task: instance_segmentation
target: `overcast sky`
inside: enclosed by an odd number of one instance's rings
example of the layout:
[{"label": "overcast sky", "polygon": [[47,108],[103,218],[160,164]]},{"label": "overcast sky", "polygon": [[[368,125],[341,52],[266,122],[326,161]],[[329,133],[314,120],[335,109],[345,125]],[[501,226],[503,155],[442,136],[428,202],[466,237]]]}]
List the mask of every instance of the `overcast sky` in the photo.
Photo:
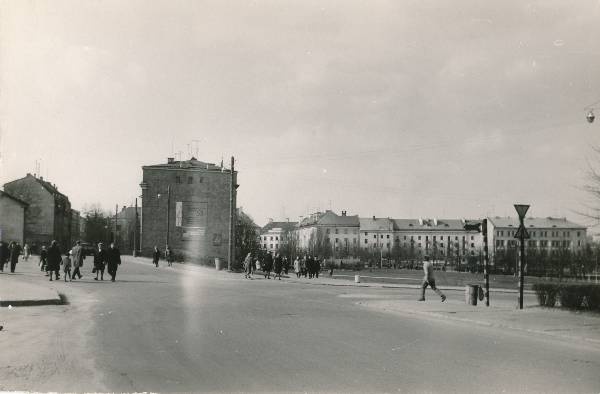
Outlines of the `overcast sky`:
[{"label": "overcast sky", "polygon": [[216,163],[235,155],[240,182],[238,204],[262,226],[269,218],[294,220],[316,209],[347,210],[350,215],[394,217],[480,217],[484,215],[514,215],[513,202],[531,203],[531,216],[566,216],[581,223],[586,221],[574,214],[588,198],[581,189],[588,160],[595,160],[591,146],[600,144],[600,123],[587,124],[583,107],[600,99],[600,2],[450,1],[166,1],[0,1],[0,184],[35,172],[35,160],[41,160],[42,174],[68,195],[75,209],[96,202],[107,208],[131,203],[140,194],[141,166],[165,162],[174,150],[189,158],[188,144],[197,139],[200,160]]}]

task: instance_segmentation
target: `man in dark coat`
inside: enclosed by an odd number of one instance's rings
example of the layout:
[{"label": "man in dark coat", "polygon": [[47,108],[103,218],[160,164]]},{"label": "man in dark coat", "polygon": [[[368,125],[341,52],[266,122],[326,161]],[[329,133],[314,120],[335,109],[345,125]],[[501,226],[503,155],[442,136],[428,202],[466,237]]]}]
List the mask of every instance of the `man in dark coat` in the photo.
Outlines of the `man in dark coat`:
[{"label": "man in dark coat", "polygon": [[19,256],[21,253],[21,248],[19,244],[20,243],[13,243],[12,249],[11,247],[10,250],[10,265],[11,273],[14,273],[16,266],[18,262]]},{"label": "man in dark coat", "polygon": [[105,264],[107,260],[107,254],[103,247],[103,243],[98,243],[98,249],[94,253],[94,266],[93,270],[96,274],[94,280],[98,280],[98,276],[100,275],[100,280],[103,280],[103,276],[105,268]]},{"label": "man in dark coat", "polygon": [[273,267],[273,258],[270,251],[265,255],[263,271],[264,272],[264,276],[266,279],[270,279],[270,273]]},{"label": "man in dark coat", "polygon": [[118,266],[121,264],[120,252],[118,248],[112,242],[107,252],[107,270],[111,277],[111,281],[115,283],[116,274]]},{"label": "man in dark coat", "polygon": [[57,241],[53,240],[49,249],[47,253],[47,271],[49,274],[49,280],[52,281],[52,274],[54,271],[56,280],[60,278],[59,274],[61,261],[62,261],[62,257],[61,252],[57,243]]},{"label": "man in dark coat", "polygon": [[47,264],[47,250],[45,246],[42,246],[42,248],[40,252],[40,263],[39,263],[41,271],[46,272],[46,276],[48,276],[48,274],[46,270]]},{"label": "man in dark coat", "polygon": [[10,252],[6,243],[2,241],[0,241],[0,271],[3,271],[4,267],[4,266],[8,260],[10,255]]},{"label": "man in dark coat", "polygon": [[274,274],[274,279],[277,278],[281,281],[281,274],[283,266],[282,256],[278,254],[280,253],[276,253],[274,260],[274,270],[275,276]]}]

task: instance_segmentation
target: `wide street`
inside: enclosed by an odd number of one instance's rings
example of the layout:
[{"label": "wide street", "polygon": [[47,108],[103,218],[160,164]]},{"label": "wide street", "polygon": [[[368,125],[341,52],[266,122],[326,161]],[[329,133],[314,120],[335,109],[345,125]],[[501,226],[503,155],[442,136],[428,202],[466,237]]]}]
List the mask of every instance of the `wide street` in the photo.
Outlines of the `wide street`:
[{"label": "wide street", "polygon": [[[92,281],[89,258],[84,265],[84,280],[70,283],[52,282],[57,290],[66,296],[69,305],[3,308],[0,317],[5,328],[0,334],[0,390],[71,391],[214,391],[221,392],[244,391],[428,392],[598,392],[600,388],[600,351],[596,348],[515,331],[375,310],[360,304],[361,300],[392,299],[415,300],[415,290],[324,286],[261,279],[245,280],[239,275],[197,267],[153,267],[144,259],[124,258],[116,283]],[[42,283],[46,278],[34,269],[34,262],[18,264],[25,280]],[[428,302],[445,306],[428,289]],[[459,292],[449,292],[449,302],[464,296]]]}]

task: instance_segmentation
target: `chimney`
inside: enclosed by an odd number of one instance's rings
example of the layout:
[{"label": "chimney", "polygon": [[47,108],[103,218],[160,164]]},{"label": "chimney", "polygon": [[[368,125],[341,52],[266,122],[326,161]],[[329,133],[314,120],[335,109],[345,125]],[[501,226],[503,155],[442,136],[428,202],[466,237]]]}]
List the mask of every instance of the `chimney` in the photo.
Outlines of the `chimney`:
[{"label": "chimney", "polygon": [[372,221],[373,219],[375,222],[376,218],[374,214],[372,217]]},{"label": "chimney", "polygon": [[419,225],[421,225],[422,227],[423,223],[423,220],[424,219],[420,218],[417,220],[419,221]]},{"label": "chimney", "polygon": [[438,224],[438,220],[439,219],[435,218],[432,220],[434,221],[434,225],[437,226]]},{"label": "chimney", "polygon": [[169,164],[173,164],[174,162],[174,158],[172,157],[168,157],[167,159],[167,163]]},{"label": "chimney", "polygon": [[347,213],[345,210],[341,212],[342,214],[342,216],[346,216],[347,214]]}]

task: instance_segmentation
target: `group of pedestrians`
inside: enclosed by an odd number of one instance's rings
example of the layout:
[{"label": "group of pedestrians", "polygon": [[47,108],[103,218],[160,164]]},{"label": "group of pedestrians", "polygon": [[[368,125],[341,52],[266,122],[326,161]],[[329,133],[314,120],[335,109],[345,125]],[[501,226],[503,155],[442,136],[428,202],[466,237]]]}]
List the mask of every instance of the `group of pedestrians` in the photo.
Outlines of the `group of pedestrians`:
[{"label": "group of pedestrians", "polygon": [[[3,241],[0,241],[0,271],[4,272],[4,266],[10,263],[10,272],[14,273],[19,260],[19,257],[24,250],[21,246],[19,242],[12,242],[9,244]],[[25,247],[24,258],[26,261],[29,256],[29,246],[25,243]]]},{"label": "group of pedestrians", "polygon": [[294,271],[298,279],[302,276],[306,278],[308,276],[309,279],[318,278],[322,267],[321,264],[321,260],[316,256],[310,256],[306,255],[303,257],[297,257],[294,261]]},{"label": "group of pedestrians", "polygon": [[[169,245],[166,245],[166,247],[164,253],[164,257],[167,262],[167,264],[170,268],[172,266],[174,259],[174,255],[172,250]],[[159,265],[159,261],[161,257],[162,254],[159,248],[155,244],[153,252],[153,263],[158,269]]]},{"label": "group of pedestrians", "polygon": [[[47,250],[43,245],[40,255],[40,270],[45,271],[50,281],[60,279],[60,271],[62,266],[65,281],[72,281],[83,277],[81,270],[86,254],[81,244],[81,241],[77,241],[75,246],[70,250],[62,253],[58,244],[56,241],[52,241],[50,246]],[[104,280],[105,269],[111,277],[111,281],[115,282],[118,267],[121,263],[120,251],[113,242],[107,250],[101,241],[97,246],[93,253],[93,262],[92,273],[97,275],[93,280]]]}]

